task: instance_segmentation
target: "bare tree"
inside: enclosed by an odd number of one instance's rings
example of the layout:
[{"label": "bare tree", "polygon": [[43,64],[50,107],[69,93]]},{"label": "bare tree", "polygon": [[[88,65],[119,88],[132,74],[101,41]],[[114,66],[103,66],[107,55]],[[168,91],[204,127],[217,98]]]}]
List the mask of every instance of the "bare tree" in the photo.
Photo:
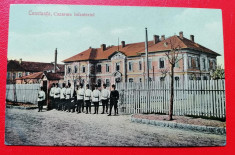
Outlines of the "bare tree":
[{"label": "bare tree", "polygon": [[173,109],[174,93],[174,70],[175,64],[179,62],[183,57],[181,56],[180,58],[180,53],[182,53],[180,44],[179,43],[178,41],[177,43],[178,38],[174,37],[173,37],[168,40],[170,41],[165,42],[164,45],[165,46],[170,48],[168,52],[167,51],[166,55],[168,59],[168,61],[170,65],[170,73],[169,73],[171,78],[170,91],[170,99],[169,116],[169,120],[172,120],[173,113]]},{"label": "bare tree", "polygon": [[165,78],[166,77],[168,72],[169,72],[169,69],[167,68],[165,69],[161,69],[160,72],[162,73],[162,77]]}]

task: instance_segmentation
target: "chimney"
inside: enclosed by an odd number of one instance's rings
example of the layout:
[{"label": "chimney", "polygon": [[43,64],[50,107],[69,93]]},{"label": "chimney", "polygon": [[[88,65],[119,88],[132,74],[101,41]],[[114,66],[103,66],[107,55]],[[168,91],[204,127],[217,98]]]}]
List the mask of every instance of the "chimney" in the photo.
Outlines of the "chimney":
[{"label": "chimney", "polygon": [[193,43],[194,41],[194,35],[190,35],[190,39]]},{"label": "chimney", "polygon": [[179,36],[182,40],[183,38],[183,31],[180,31],[179,34]]},{"label": "chimney", "polygon": [[153,43],[156,44],[159,42],[159,36],[157,35],[153,35]]},{"label": "chimney", "polygon": [[165,40],[165,35],[162,35],[161,37],[161,41]]},{"label": "chimney", "polygon": [[125,46],[125,41],[121,41],[122,48],[126,47]]},{"label": "chimney", "polygon": [[57,47],[55,50],[55,55],[54,68],[54,73],[56,73],[57,60]]},{"label": "chimney", "polygon": [[19,59],[19,64],[21,65],[22,62],[22,58]]},{"label": "chimney", "polygon": [[106,49],[106,44],[101,44],[101,48],[104,52]]}]

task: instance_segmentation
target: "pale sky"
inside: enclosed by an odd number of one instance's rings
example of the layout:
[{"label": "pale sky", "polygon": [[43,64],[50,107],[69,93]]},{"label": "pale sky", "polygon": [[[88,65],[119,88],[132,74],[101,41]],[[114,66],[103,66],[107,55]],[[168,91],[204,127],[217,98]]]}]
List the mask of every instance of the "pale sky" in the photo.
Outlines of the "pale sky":
[{"label": "pale sky", "polygon": [[[50,62],[54,61],[54,52],[56,47],[58,50],[58,62],[62,63],[61,61],[85,50],[89,48],[90,46],[94,48],[100,47],[101,44],[112,45],[118,45],[118,36],[120,43],[123,39],[127,43],[141,42],[145,40],[145,27],[148,27],[148,39],[152,41],[154,33],[155,34],[160,36],[163,35],[167,37],[180,33],[178,32],[183,31],[184,37],[188,38],[192,33],[195,37],[195,42],[196,42],[222,55],[223,56],[217,57],[218,63],[224,66],[224,53],[223,40],[222,17],[222,10],[214,9],[169,8],[157,7],[135,7],[113,6],[87,6],[65,5],[11,5],[10,10],[9,36],[8,53],[8,59],[19,59],[21,58],[26,61],[31,61]],[[94,13],[95,17],[69,16],[54,16],[53,12],[62,13]],[[43,16],[29,15],[30,9],[34,12],[50,12],[53,16]]]}]

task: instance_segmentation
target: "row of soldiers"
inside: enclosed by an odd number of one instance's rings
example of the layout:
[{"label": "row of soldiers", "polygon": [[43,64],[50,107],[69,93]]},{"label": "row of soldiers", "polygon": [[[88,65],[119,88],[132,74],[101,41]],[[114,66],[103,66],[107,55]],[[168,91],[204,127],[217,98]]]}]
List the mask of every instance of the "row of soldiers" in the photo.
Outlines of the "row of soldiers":
[{"label": "row of soldiers", "polygon": [[[112,108],[113,106],[114,108],[114,115],[118,114],[118,107],[117,105],[119,97],[119,92],[115,89],[115,85],[112,85],[111,90],[111,92],[107,89],[106,84],[103,84],[103,88],[100,92],[98,89],[98,85],[96,83],[95,88],[93,91],[89,88],[89,84],[86,85],[86,89],[83,88],[83,84],[80,84],[75,91],[72,90],[70,82],[66,87],[64,83],[63,84],[61,89],[58,84],[59,83],[53,84],[49,94],[50,98],[50,103],[48,107],[50,109],[54,109],[66,111],[71,112],[75,112],[75,110],[79,113],[84,112],[84,108],[86,107],[86,114],[91,113],[91,105],[93,102],[94,106],[94,114],[98,114],[99,104],[102,101],[103,111],[101,114],[108,113],[108,104],[110,100],[109,113],[108,117],[109,116],[111,116]],[[39,100],[43,100],[43,98],[38,98],[39,109],[40,112],[42,108],[42,104]],[[39,93],[39,94],[43,92],[42,89]]]}]

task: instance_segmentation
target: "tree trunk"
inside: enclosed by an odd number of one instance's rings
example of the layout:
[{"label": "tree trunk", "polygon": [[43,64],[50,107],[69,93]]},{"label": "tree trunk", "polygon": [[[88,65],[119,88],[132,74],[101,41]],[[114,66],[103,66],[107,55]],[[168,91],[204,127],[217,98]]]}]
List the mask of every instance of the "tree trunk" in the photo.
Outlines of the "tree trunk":
[{"label": "tree trunk", "polygon": [[175,65],[171,64],[171,90],[170,95],[171,93],[170,97],[170,101],[169,114],[169,120],[172,120],[173,112],[173,107],[174,93],[174,66]]}]

